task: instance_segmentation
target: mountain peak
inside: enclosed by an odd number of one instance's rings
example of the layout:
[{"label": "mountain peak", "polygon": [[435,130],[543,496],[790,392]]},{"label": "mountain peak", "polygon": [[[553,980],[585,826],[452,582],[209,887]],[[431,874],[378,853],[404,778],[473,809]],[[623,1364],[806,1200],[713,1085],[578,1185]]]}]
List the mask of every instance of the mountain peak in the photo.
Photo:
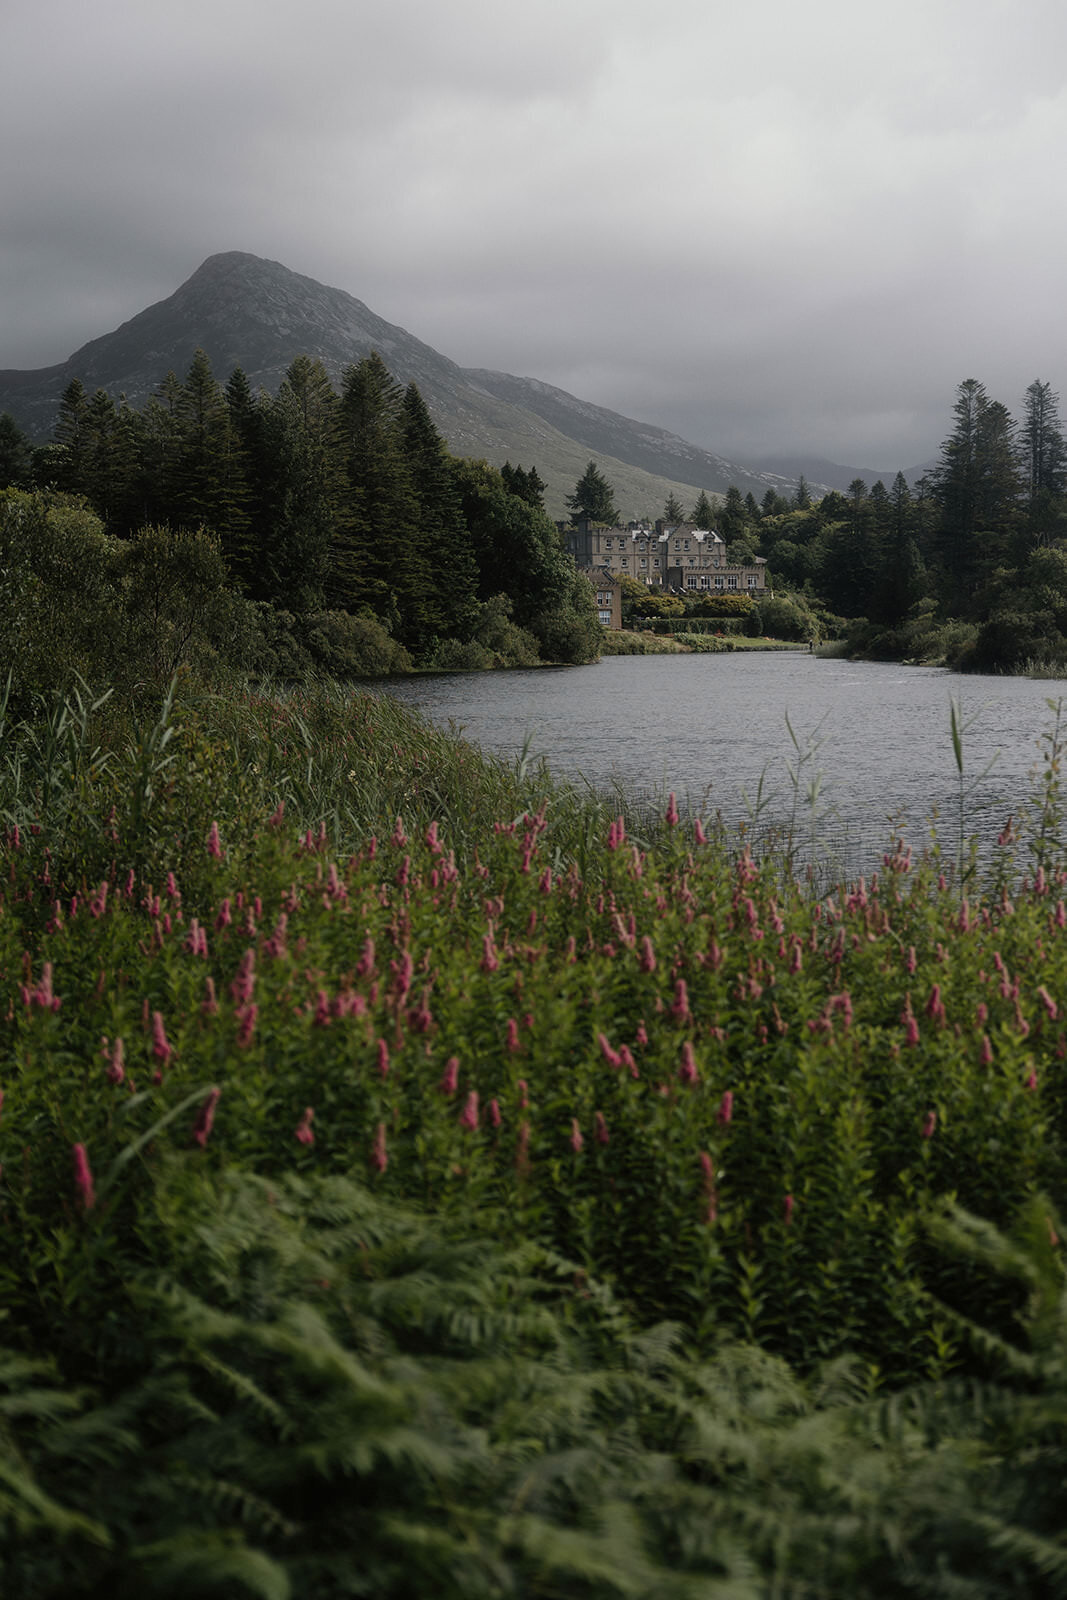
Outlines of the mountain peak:
[{"label": "mountain peak", "polygon": [[36,372],[0,372],[0,403],[35,440],[50,436],[64,389],[76,377],[90,393],[100,387],[140,409],[170,371],[183,379],[198,347],[205,352],[220,383],[239,365],[253,387],[276,391],[293,359],[301,355],[320,360],[336,385],[347,366],[377,351],[399,383],[416,383],[451,450],[458,455],[536,466],[547,487],[546,501],[553,514],[563,515],[565,499],[594,454],[614,487],[616,502],[627,515],[656,515],[671,491],[690,502],[702,489],[720,493],[731,483],[763,493],[768,485],[789,487],[778,477],[737,467],[670,434],[580,400],[539,381],[465,370],[403,329],[384,320],[348,292],[328,287],[279,263],[241,250],[210,254],[172,295],[141,311],[112,332],[87,343],[64,363]]}]

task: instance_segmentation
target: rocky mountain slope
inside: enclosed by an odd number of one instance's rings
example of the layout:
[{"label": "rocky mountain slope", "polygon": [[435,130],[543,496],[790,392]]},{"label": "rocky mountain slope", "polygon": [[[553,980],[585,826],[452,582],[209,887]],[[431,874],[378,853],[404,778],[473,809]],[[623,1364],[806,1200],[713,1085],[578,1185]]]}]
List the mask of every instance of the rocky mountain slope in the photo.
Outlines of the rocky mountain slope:
[{"label": "rocky mountain slope", "polygon": [[8,411],[35,440],[50,436],[63,390],[77,376],[90,393],[99,387],[140,407],[170,370],[183,377],[197,347],[205,350],[221,382],[240,364],[253,386],[275,391],[292,359],[301,353],[320,359],[336,383],[344,367],[377,349],[398,381],[417,383],[452,451],[461,455],[536,466],[546,484],[546,505],[557,517],[591,456],[613,485],[617,504],[624,517],[658,513],[672,489],[688,507],[701,489],[720,494],[732,483],[761,499],[769,486],[788,494],[794,485],[784,476],[731,463],[672,434],[583,401],[536,380],[462,367],[399,327],[385,321],[352,295],[248,253],[229,252],[210,256],[173,295],[135,315],[116,330],[89,342],[63,363],[36,371],[0,370],[0,412]]}]

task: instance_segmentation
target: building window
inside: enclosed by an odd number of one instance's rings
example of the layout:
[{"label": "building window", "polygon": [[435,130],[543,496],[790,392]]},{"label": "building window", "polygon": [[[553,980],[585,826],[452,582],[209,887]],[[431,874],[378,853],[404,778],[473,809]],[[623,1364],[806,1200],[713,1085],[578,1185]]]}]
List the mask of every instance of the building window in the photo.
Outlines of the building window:
[{"label": "building window", "polygon": [[660,565],[660,561],[658,557],[653,557],[653,567],[658,568]]},{"label": "building window", "polygon": [[610,626],[612,619],[610,609],[605,610],[601,609],[598,614],[598,618],[601,624],[605,626]]},{"label": "building window", "polygon": [[749,589],[756,589],[759,585],[759,581],[757,575],[750,575],[747,580]]},{"label": "building window", "polygon": [[628,567],[628,558],[624,557],[619,558],[619,562],[620,566],[624,567]]},{"label": "building window", "polygon": [[695,574],[686,575],[686,589],[696,589],[698,586],[698,580]]},{"label": "building window", "polygon": [[688,564],[690,567],[695,566],[695,557],[689,556]]},{"label": "building window", "polygon": [[727,579],[727,588],[731,590],[737,590],[739,585],[737,577],[732,576]]},{"label": "building window", "polygon": [[716,590],[722,590],[724,586],[724,580],[722,576],[716,576],[714,580],[714,586]]},{"label": "building window", "polygon": [[687,539],[684,543],[684,549],[688,551],[690,548],[690,541]]},{"label": "building window", "polygon": [[699,586],[702,590],[707,590],[709,586],[709,581],[707,575],[700,575]]},{"label": "building window", "polygon": [[641,568],[648,568],[648,561],[647,557],[640,557],[640,564]]}]

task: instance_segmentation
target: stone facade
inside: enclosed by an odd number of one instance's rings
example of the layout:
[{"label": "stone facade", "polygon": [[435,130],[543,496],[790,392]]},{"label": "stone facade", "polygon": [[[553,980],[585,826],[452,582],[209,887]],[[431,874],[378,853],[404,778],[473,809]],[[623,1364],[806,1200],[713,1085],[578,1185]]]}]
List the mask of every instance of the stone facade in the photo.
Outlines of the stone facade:
[{"label": "stone facade", "polygon": [[715,530],[702,529],[691,523],[667,524],[660,518],[655,524],[637,523],[614,527],[582,519],[573,527],[564,529],[567,545],[579,568],[588,572],[603,571],[620,577],[626,576],[677,592],[721,592],[759,594],[766,589],[766,561],[758,556],[752,565],[727,565],[725,543]]}]

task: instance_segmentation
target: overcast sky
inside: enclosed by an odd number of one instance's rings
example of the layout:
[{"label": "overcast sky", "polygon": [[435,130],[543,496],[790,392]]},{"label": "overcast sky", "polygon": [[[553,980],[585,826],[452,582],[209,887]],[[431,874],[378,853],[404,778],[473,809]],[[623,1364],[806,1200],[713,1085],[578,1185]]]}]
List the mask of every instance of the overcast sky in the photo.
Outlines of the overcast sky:
[{"label": "overcast sky", "polygon": [[1067,205],[1067,5],[1051,0],[595,0],[176,0],[4,0],[0,10],[0,368],[49,365],[171,292],[213,251],[248,250],[347,291],[458,362],[534,376],[730,455],[807,450],[853,465],[895,470],[929,457],[949,430],[955,385],[973,375],[1017,415],[1025,386],[1039,376],[1067,395]]}]

